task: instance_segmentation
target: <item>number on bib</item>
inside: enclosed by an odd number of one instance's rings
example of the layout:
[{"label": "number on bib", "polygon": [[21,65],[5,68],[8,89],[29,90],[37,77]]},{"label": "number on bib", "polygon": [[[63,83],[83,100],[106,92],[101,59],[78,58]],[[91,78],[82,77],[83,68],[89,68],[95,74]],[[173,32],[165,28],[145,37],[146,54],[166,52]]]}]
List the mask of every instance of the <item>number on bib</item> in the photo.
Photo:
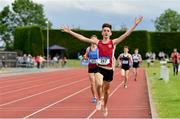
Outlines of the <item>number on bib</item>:
[{"label": "number on bib", "polygon": [[138,63],[139,62],[138,59],[134,59],[134,61],[132,62]]},{"label": "number on bib", "polygon": [[123,63],[121,64],[128,64],[130,62],[125,60],[121,62]]},{"label": "number on bib", "polygon": [[89,63],[89,61],[87,60],[81,60],[80,63],[82,66],[87,66]]},{"label": "number on bib", "polygon": [[89,59],[89,62],[92,64],[97,64],[97,59]]},{"label": "number on bib", "polygon": [[101,65],[108,65],[110,63],[110,59],[106,57],[100,57],[98,63]]}]

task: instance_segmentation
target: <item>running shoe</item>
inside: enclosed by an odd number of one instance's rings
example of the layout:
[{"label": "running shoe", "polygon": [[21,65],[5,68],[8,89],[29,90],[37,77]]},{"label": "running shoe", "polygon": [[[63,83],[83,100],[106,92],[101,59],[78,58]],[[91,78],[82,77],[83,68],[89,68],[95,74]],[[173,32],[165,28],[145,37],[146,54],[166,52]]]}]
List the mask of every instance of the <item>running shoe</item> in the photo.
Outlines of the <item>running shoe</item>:
[{"label": "running shoe", "polygon": [[96,109],[99,110],[101,110],[101,105],[102,107],[101,101],[97,101],[96,105]]},{"label": "running shoe", "polygon": [[137,81],[137,78],[135,76],[134,81]]},{"label": "running shoe", "polygon": [[104,100],[105,99],[101,100],[101,105],[104,105]]},{"label": "running shoe", "polygon": [[127,85],[124,85],[124,88],[127,88]]},{"label": "running shoe", "polygon": [[104,97],[101,97],[100,101],[101,99],[101,105],[104,105]]},{"label": "running shoe", "polygon": [[105,108],[103,108],[103,116],[106,117],[108,116],[108,111],[107,107]]},{"label": "running shoe", "polygon": [[98,103],[97,102],[97,101],[96,97],[93,97],[92,102],[94,104]]}]

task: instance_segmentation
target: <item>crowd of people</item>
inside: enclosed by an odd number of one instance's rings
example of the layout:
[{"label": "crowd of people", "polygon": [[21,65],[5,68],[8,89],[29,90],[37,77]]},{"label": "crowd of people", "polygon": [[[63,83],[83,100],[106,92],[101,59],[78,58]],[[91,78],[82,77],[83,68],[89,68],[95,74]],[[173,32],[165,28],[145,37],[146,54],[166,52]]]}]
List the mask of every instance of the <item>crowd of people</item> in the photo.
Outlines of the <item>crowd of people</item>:
[{"label": "crowd of people", "polygon": [[24,56],[17,56],[17,61],[16,66],[19,67],[28,67],[28,68],[32,67],[37,66],[37,68],[41,68],[42,66],[42,64],[45,60],[46,62],[45,58],[40,55],[32,57],[29,53],[28,55],[26,54],[22,55]]},{"label": "crowd of people", "polygon": [[[22,67],[31,68],[35,67],[40,68],[47,67],[47,65],[53,67],[57,67],[61,66],[62,67],[66,66],[67,62],[68,61],[67,56],[65,56],[59,57],[58,55],[51,58],[48,58],[48,61],[47,58],[40,55],[34,56],[33,56],[30,54],[22,54],[24,55],[19,55],[14,57],[14,59],[10,59],[13,61],[10,62],[10,60],[8,60],[3,54],[0,58],[0,68],[3,69],[7,67],[13,66],[18,67]],[[10,65],[10,63],[14,63],[12,64],[14,65]]]},{"label": "crowd of people", "polygon": [[24,56],[18,56],[17,58],[17,62],[16,64],[18,68],[18,66],[23,67],[21,66],[28,67],[35,67],[40,68],[45,67],[45,63],[47,66],[47,62],[52,65],[54,66],[60,64],[61,64],[62,68],[63,67],[66,65],[67,61],[67,57],[65,56],[61,58],[58,56],[54,56],[52,59],[50,58],[47,60],[48,59],[40,55],[32,57],[29,53],[28,55],[26,54],[22,55]]}]

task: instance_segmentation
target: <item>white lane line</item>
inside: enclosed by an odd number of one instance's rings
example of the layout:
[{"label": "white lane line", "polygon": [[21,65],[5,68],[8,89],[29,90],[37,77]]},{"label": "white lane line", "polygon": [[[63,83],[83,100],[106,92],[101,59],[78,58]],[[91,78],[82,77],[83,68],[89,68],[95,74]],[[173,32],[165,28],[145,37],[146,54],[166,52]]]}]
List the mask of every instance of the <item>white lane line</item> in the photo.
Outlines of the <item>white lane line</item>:
[{"label": "white lane line", "polygon": [[[6,78],[2,80],[1,80],[0,84],[7,83],[9,83],[14,82],[12,83],[23,81],[25,79],[29,79],[30,78],[31,79],[32,79],[38,76],[43,76],[41,75],[20,75],[18,76],[4,77],[0,77],[1,78]],[[28,77],[29,77],[29,78],[28,78]]]},{"label": "white lane line", "polygon": [[[22,88],[16,90],[10,91],[8,91],[4,93],[0,93],[0,96],[10,94],[8,93],[12,93],[24,90],[32,88],[37,87],[48,84],[56,83],[62,81],[70,79],[71,78],[64,78],[64,80],[60,80],[56,81],[58,80],[48,82],[44,84],[33,85],[33,86]],[[72,74],[74,75],[70,75],[73,76],[78,74]],[[58,76],[57,78],[59,78]],[[48,79],[49,79],[49,78],[48,77]]]},{"label": "white lane line", "polygon": [[[92,107],[87,107],[85,108],[81,107],[83,108],[78,107],[72,108],[62,108],[64,107],[60,108],[54,107],[56,108],[50,108],[45,111],[85,111],[85,110],[89,111],[89,108],[90,108]],[[147,110],[150,108],[148,107],[142,107],[140,108],[134,107],[130,108],[112,108],[108,110],[111,111],[136,111],[143,110]],[[0,109],[0,110],[4,112],[5,111],[17,111],[15,112],[20,111],[33,111],[38,109],[42,109],[39,107],[33,107],[29,108],[20,108],[6,109]]]},{"label": "white lane line", "polygon": [[[53,77],[51,76],[54,75],[54,73],[53,73],[50,75],[45,76],[47,75],[38,75],[35,77],[31,77],[27,78],[27,76],[26,79],[29,79],[24,81],[24,82],[17,83],[15,82],[12,84],[2,87],[0,87],[0,90],[2,88],[6,88],[11,87],[15,85],[17,85],[29,83],[39,82],[43,80],[44,79],[38,80],[36,79],[34,78],[45,78],[43,77],[47,78],[48,77],[48,79]],[[54,79],[56,76],[58,78],[59,75],[57,75],[55,74]],[[71,75],[73,75],[78,73],[74,73]],[[30,79],[35,79],[30,81],[29,80]]]},{"label": "white lane line", "polygon": [[37,111],[30,114],[23,118],[24,119],[26,119],[44,110],[59,103],[63,101],[76,95],[88,89],[89,88],[91,87],[89,86],[87,87],[82,89],[64,98],[60,100],[45,107],[39,110],[37,110]]},{"label": "white lane line", "polygon": [[48,92],[61,88],[72,85],[72,84],[79,83],[79,82],[87,80],[87,78],[83,79],[78,81],[76,81],[63,85],[50,89],[44,91],[36,94],[32,95],[22,98],[5,103],[1,104],[0,103],[0,107],[3,106],[7,105],[20,101],[34,97]]},{"label": "white lane line", "polygon": [[24,84],[29,83],[33,83],[42,81],[44,79],[39,80],[35,79],[36,80],[30,80],[29,79],[31,79],[38,78],[51,77],[53,76],[43,76],[45,75],[36,77],[26,78],[27,79],[28,79],[28,80],[27,81],[18,83],[14,82],[13,84],[10,84],[6,86],[2,87],[0,87],[0,89],[5,88],[12,87],[12,86]]},{"label": "white lane line", "polygon": [[[113,91],[110,95],[109,98],[119,89],[117,88],[121,88],[120,87],[124,82],[123,80]],[[86,119],[90,119],[96,112],[98,110],[94,109],[89,115]]]},{"label": "white lane line", "polygon": [[[54,71],[52,71],[48,72],[44,73],[46,72],[42,73],[43,72],[36,72],[36,74],[34,73],[35,74],[31,74],[27,73],[29,74],[24,74],[14,75],[2,77],[0,75],[0,78],[6,78],[2,80],[0,80],[0,84],[12,82],[15,83],[15,82],[26,81],[26,79],[32,79],[40,76],[44,76],[45,78],[46,74],[48,77],[47,73],[49,73],[52,75],[59,75],[58,72]],[[25,77],[25,81],[24,79]]]}]

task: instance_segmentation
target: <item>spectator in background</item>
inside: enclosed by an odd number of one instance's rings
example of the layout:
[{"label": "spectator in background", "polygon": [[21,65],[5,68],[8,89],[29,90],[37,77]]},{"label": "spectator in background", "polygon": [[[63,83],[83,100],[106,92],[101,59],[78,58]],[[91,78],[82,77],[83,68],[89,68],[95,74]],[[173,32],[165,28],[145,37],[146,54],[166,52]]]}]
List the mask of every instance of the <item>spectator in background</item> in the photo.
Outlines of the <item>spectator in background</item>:
[{"label": "spectator in background", "polygon": [[[179,61],[179,65],[180,63],[180,52],[178,56]],[[180,71],[180,65],[178,67],[178,71]]]},{"label": "spectator in background", "polygon": [[56,63],[58,63],[58,57],[56,56],[53,57],[53,62]]},{"label": "spectator in background", "polygon": [[40,64],[41,60],[40,62],[40,56],[36,56],[35,60],[37,64],[37,68],[40,68]]},{"label": "spectator in background", "polygon": [[147,52],[146,54],[146,58],[148,67],[150,66],[151,62],[151,55],[152,53],[151,52]]},{"label": "spectator in background", "polygon": [[31,67],[32,65],[32,57],[29,53],[26,59],[26,61],[27,67]]},{"label": "spectator in background", "polygon": [[180,63],[179,59],[180,61],[179,57],[179,53],[178,53],[176,48],[175,47],[172,53],[171,52],[171,57],[173,65],[173,68],[174,76],[177,75],[178,75],[179,61]]},{"label": "spectator in background", "polygon": [[67,61],[67,57],[65,55],[62,59],[61,64],[62,68],[63,67],[66,65]]},{"label": "spectator in background", "polygon": [[156,58],[156,54],[153,52],[151,55],[151,64],[153,65],[154,62]]},{"label": "spectator in background", "polygon": [[165,53],[163,52],[159,52],[158,56],[160,61],[163,60],[165,60]]},{"label": "spectator in background", "polygon": [[23,56],[23,64],[26,64],[27,62],[27,55],[25,53]]},{"label": "spectator in background", "polygon": [[5,56],[2,56],[2,67],[5,68],[6,66]]}]

